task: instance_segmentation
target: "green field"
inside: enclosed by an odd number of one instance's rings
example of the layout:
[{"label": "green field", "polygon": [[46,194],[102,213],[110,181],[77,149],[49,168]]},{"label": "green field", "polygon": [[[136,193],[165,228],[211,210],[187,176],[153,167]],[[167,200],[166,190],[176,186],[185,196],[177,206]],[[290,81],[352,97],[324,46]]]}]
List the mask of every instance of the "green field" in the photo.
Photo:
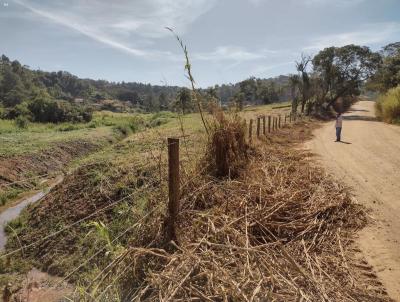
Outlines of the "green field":
[{"label": "green field", "polygon": [[124,136],[147,127],[152,127],[160,125],[168,121],[175,114],[169,113],[145,114],[129,114],[105,112],[99,112],[94,114],[94,119],[88,123],[73,124],[73,123],[50,124],[30,123],[26,129],[19,129],[12,120],[0,120],[0,156],[12,156],[36,152],[47,148],[53,144],[66,142],[76,140],[86,141],[95,143],[107,139],[120,136]]}]

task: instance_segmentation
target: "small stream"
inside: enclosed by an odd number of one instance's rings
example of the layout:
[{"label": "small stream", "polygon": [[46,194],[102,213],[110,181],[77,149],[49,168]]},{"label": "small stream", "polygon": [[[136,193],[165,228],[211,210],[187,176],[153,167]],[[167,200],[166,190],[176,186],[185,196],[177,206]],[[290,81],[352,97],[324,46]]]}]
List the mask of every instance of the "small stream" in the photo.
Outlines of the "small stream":
[{"label": "small stream", "polygon": [[50,180],[45,180],[41,183],[49,182],[49,187],[37,193],[32,196],[22,199],[19,203],[12,207],[7,208],[7,209],[0,213],[0,252],[4,251],[5,245],[7,241],[7,237],[5,232],[5,228],[8,222],[17,218],[20,214],[23,209],[30,204],[34,203],[38,201],[42,198],[54,187],[58,184],[62,182],[64,176],[60,175],[54,179]]},{"label": "small stream", "polygon": [[28,205],[32,203],[36,202],[46,195],[46,193],[42,191],[41,191],[30,197],[23,200],[16,205],[12,207],[8,208],[0,214],[0,251],[3,251],[7,240],[5,231],[4,229],[7,223],[12,220],[18,217],[21,211]]}]

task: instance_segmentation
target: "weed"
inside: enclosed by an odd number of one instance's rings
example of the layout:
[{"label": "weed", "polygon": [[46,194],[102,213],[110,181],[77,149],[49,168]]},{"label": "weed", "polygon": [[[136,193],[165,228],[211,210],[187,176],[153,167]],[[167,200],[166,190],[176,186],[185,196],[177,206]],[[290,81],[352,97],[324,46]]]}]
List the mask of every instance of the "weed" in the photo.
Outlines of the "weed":
[{"label": "weed", "polygon": [[15,120],[15,124],[17,128],[23,129],[27,129],[28,127],[29,122],[27,117],[23,116],[18,116]]},{"label": "weed", "polygon": [[0,205],[4,205],[6,202],[15,198],[23,191],[21,188],[12,188],[5,191],[0,191]]}]

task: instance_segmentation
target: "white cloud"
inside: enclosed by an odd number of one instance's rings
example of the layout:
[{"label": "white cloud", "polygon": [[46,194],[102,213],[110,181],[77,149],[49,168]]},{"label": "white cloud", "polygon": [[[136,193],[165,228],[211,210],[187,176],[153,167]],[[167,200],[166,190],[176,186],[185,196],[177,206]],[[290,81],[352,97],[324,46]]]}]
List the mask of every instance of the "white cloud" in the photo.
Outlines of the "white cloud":
[{"label": "white cloud", "polygon": [[302,0],[307,4],[311,4],[311,5],[315,4],[324,5],[326,4],[340,6],[352,6],[357,5],[361,3],[367,1],[365,0],[334,0],[336,1],[328,0]]},{"label": "white cloud", "polygon": [[218,46],[213,52],[195,53],[193,55],[193,59],[197,60],[216,61],[234,61],[238,62],[249,61],[267,58],[269,54],[270,56],[276,53],[275,51],[264,49],[251,52],[242,47],[234,46]]},{"label": "white cloud", "polygon": [[[165,52],[148,49],[141,49],[132,45],[132,40],[137,40],[141,37],[149,40],[163,37],[171,34],[164,27],[173,27],[176,33],[183,34],[192,23],[215,4],[215,0],[142,0],[132,1],[126,0],[114,1],[88,0],[84,1],[76,0],[65,2],[52,2],[47,4],[24,0],[13,0],[18,4],[26,8],[37,16],[51,21],[78,32],[96,41],[135,56],[148,57],[171,56],[170,52]],[[143,44],[151,44],[148,40]]]},{"label": "white cloud", "polygon": [[319,50],[331,46],[342,46],[350,44],[366,45],[383,44],[392,40],[400,34],[400,23],[392,22],[383,23],[369,24],[365,25],[360,29],[356,31],[346,32],[335,34],[321,36],[316,38],[311,41],[311,44],[302,49],[306,51],[313,50]]},{"label": "white cloud", "polygon": [[277,63],[273,63],[266,65],[262,65],[258,66],[251,71],[251,74],[255,76],[257,76],[264,75],[265,73],[278,68],[280,67],[291,66],[291,65],[294,66],[295,65],[294,61],[285,61],[287,62]]},{"label": "white cloud", "polygon": [[[298,4],[313,5],[325,5],[340,6],[344,7],[357,5],[361,3],[367,1],[365,0],[286,0],[287,3],[288,1],[288,5],[290,5],[294,3]],[[247,0],[253,5],[257,6],[264,2],[274,2],[271,0]]]}]

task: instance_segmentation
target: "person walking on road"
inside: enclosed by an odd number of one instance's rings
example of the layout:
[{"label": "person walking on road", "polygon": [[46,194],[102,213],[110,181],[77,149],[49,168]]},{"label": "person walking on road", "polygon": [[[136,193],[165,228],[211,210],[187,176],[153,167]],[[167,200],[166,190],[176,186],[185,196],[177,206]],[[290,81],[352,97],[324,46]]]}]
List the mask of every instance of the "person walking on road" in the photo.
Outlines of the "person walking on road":
[{"label": "person walking on road", "polygon": [[340,112],[338,113],[337,113],[335,126],[336,128],[336,142],[340,142],[341,141],[341,137],[342,125],[343,118]]}]

